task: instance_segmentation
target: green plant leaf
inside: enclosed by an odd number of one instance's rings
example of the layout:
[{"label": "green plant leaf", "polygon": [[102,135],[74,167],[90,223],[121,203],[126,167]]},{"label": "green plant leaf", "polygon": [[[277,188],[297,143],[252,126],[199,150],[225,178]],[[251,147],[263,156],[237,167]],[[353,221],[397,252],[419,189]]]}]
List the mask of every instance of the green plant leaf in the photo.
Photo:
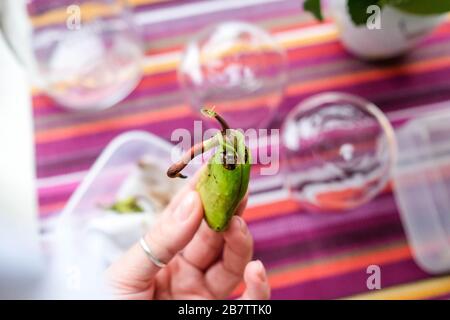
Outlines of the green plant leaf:
[{"label": "green plant leaf", "polygon": [[355,25],[359,26],[360,25],[366,24],[367,21],[370,15],[367,12],[367,8],[372,5],[377,5],[381,7],[382,7],[382,1],[378,0],[348,0],[347,5],[350,16]]},{"label": "green plant leaf", "polygon": [[313,14],[319,21],[323,21],[323,17],[321,9],[321,0],[305,0],[303,6],[304,10],[309,12]]},{"label": "green plant leaf", "polygon": [[390,5],[397,8],[402,11],[414,14],[423,15],[429,15],[442,14],[450,11],[450,0],[381,0],[386,4]]},{"label": "green plant leaf", "polygon": [[117,212],[115,213],[140,213],[144,211],[140,206],[138,203],[138,199],[135,197],[131,197],[117,201],[112,205],[107,209]]}]

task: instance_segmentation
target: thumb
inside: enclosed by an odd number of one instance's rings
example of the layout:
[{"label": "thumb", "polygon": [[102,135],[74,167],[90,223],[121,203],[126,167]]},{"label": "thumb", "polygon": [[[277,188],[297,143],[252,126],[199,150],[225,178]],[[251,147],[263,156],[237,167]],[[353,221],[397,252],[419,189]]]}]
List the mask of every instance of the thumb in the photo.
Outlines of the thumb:
[{"label": "thumb", "polygon": [[[151,251],[153,256],[162,262],[167,263],[180,251],[188,244],[195,234],[200,224],[203,217],[203,211],[201,202],[198,193],[194,191],[188,191],[175,207],[169,205],[160,218],[150,231],[144,237],[145,242]],[[119,283],[121,287],[142,290],[147,289],[156,274],[160,269],[149,258],[139,243],[137,243],[108,269],[107,276],[113,286]]]},{"label": "thumb", "polygon": [[242,296],[238,299],[247,300],[268,300],[270,297],[270,286],[264,266],[261,261],[257,260],[248,263],[245,269],[244,274],[244,278],[246,289]]}]

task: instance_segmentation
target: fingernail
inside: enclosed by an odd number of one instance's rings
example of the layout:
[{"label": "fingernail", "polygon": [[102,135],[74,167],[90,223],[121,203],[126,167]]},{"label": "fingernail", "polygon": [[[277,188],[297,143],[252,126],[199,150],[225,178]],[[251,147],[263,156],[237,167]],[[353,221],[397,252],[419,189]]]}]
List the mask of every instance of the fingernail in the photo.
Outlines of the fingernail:
[{"label": "fingernail", "polygon": [[235,216],[235,218],[238,222],[239,223],[239,227],[242,233],[245,234],[247,233],[247,229],[246,225],[244,221],[241,217],[237,216]]},{"label": "fingernail", "polygon": [[192,212],[196,195],[195,192],[189,192],[179,205],[175,211],[175,218],[180,221],[185,221],[189,217]]},{"label": "fingernail", "polygon": [[265,270],[263,264],[260,260],[256,260],[256,262],[258,265],[258,270],[257,274],[259,279],[263,282],[266,280]]}]

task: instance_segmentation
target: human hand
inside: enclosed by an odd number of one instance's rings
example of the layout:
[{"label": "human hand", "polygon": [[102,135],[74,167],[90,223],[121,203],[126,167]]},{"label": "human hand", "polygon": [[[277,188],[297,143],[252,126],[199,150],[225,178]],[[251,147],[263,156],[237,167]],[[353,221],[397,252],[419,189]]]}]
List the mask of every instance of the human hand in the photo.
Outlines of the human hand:
[{"label": "human hand", "polygon": [[243,199],[230,223],[229,227],[225,232],[219,233],[212,231],[203,219],[203,211],[201,201],[194,187],[197,179],[193,179],[175,196],[154,226],[143,238],[155,257],[168,264],[163,268],[159,268],[150,260],[138,242],[120,258],[110,266],[106,273],[107,279],[117,297],[127,299],[223,299],[229,296],[235,287],[244,279],[246,290],[240,299],[268,299],[270,295],[270,289],[263,264],[259,261],[251,261],[253,250],[253,240],[245,222],[240,216],[246,206],[247,196]]}]

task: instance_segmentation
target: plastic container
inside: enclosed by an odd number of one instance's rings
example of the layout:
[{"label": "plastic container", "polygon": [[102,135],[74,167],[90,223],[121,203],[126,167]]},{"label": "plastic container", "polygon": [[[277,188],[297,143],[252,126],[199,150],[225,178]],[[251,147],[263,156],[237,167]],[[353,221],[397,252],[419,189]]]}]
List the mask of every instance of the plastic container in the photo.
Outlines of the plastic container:
[{"label": "plastic container", "polygon": [[399,151],[397,164],[394,177],[396,199],[408,240],[412,248],[414,258],[420,267],[427,272],[434,274],[442,273],[450,270],[450,120],[450,112],[445,115],[429,116],[412,121],[397,131],[397,138]]},{"label": "plastic container", "polygon": [[[53,266],[60,276],[58,281],[64,293],[76,293],[68,294],[70,298],[107,297],[107,293],[104,289],[101,274],[113,259],[126,248],[139,239],[145,231],[140,225],[144,224],[148,227],[152,224],[156,217],[155,213],[117,214],[115,215],[101,207],[116,201],[118,195],[123,195],[125,186],[136,172],[138,161],[143,158],[150,158],[157,159],[163,175],[173,159],[179,159],[180,150],[171,144],[149,133],[136,131],[123,134],[114,139],[104,150],[79,186],[69,200],[61,215],[57,225],[55,241],[55,260]],[[99,233],[98,219],[108,215],[114,222],[108,221]],[[198,167],[195,163],[184,169],[187,175],[191,177]],[[111,229],[114,229],[114,241],[111,241]],[[185,183],[185,180],[178,179],[179,183]]]}]

